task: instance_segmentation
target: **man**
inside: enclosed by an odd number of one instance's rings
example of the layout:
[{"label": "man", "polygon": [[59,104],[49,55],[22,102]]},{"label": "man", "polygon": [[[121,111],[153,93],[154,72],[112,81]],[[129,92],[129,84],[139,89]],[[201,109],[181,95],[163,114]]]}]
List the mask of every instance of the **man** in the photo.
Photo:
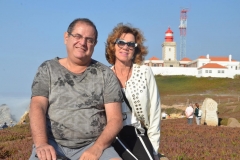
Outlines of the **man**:
[{"label": "man", "polygon": [[186,107],[185,114],[187,118],[188,122],[188,124],[192,125],[190,124],[192,124],[193,114],[194,112],[191,102],[187,108]]},{"label": "man", "polygon": [[2,125],[2,129],[8,128],[8,126],[6,122],[5,122],[3,126]]},{"label": "man", "polygon": [[197,103],[195,103],[196,108],[195,109],[194,115],[195,115],[197,125],[200,125],[201,118],[202,112],[199,108],[199,104]]},{"label": "man", "polygon": [[54,160],[58,158],[86,160],[119,160],[121,159],[115,151],[110,145],[122,127],[122,121],[121,106],[122,98],[121,89],[117,80],[110,68],[92,59],[91,59],[97,40],[98,33],[95,25],[88,19],[75,19],[69,26],[67,31],[64,35],[64,41],[66,46],[67,54],[67,58],[56,58],[52,60],[46,61],[40,66],[32,84],[32,96],[29,115],[32,134],[34,145],[30,160],[38,159],[45,160]]}]

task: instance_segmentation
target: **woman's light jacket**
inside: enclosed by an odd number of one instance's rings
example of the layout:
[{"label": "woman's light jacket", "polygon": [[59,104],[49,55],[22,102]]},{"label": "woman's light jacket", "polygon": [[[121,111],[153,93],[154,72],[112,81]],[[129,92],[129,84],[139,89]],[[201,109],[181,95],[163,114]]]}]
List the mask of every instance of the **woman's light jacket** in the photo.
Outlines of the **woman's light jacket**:
[{"label": "woman's light jacket", "polygon": [[158,153],[160,138],[160,122],[161,108],[160,97],[156,83],[155,78],[151,69],[151,68],[145,65],[141,65],[133,64],[132,73],[132,74],[129,80],[127,81],[125,94],[139,121],[140,120],[148,130],[147,134],[153,146],[154,151],[154,155],[157,155]]}]

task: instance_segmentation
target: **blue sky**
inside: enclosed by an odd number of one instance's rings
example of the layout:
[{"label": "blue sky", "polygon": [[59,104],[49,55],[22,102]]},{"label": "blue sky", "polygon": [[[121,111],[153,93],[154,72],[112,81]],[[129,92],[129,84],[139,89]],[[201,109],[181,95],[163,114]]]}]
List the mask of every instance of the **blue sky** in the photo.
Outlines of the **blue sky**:
[{"label": "blue sky", "polygon": [[11,110],[17,117],[25,111],[28,106],[31,93],[31,85],[37,69],[43,61],[57,57],[66,57],[66,50],[63,41],[63,35],[71,21],[77,18],[89,18],[96,24],[99,34],[98,42],[94,53],[93,58],[107,65],[109,65],[105,59],[105,53],[104,44],[109,34],[118,23],[129,23],[142,30],[146,39],[145,45],[148,46],[149,53],[145,59],[155,56],[162,59],[162,55],[161,46],[164,41],[165,31],[170,27],[174,33],[174,40],[177,44],[177,53],[179,57],[180,34],[178,27],[180,23],[180,10],[184,8],[189,8],[188,17],[186,43],[187,57],[193,60],[202,55],[219,56],[228,56],[230,53],[234,59],[240,61],[240,30],[240,0],[203,0],[199,1],[183,0],[135,0],[131,1],[127,0],[105,0],[101,1],[73,0],[69,1],[59,0],[44,1],[22,0],[0,0],[0,100],[0,104],[6,104],[10,106]]}]

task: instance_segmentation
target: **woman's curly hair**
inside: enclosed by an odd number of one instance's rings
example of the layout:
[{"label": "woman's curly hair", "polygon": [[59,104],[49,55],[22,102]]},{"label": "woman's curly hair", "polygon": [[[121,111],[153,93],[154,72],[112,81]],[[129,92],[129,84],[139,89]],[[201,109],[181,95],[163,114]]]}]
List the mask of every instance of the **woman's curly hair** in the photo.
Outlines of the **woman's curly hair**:
[{"label": "woman's curly hair", "polygon": [[122,34],[126,34],[129,33],[134,35],[136,43],[138,44],[136,48],[135,49],[133,60],[132,59],[133,63],[141,65],[144,60],[145,55],[146,56],[148,52],[147,47],[144,46],[143,43],[145,40],[145,39],[142,33],[138,28],[134,28],[129,24],[123,25],[125,24],[119,23],[113,30],[109,35],[108,37],[106,46],[105,51],[106,52],[105,55],[108,62],[113,65],[115,64],[116,57],[115,56],[115,45],[116,39],[120,38]]}]

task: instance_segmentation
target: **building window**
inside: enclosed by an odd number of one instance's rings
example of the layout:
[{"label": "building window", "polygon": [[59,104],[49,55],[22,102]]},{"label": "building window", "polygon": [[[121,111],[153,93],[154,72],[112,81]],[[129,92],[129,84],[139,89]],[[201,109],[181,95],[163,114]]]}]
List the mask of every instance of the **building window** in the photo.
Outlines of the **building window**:
[{"label": "building window", "polygon": [[170,67],[173,67],[173,65],[170,65]]},{"label": "building window", "polygon": [[155,67],[158,65],[154,64],[152,65]]},{"label": "building window", "polygon": [[221,73],[219,69],[218,72],[219,73]]},{"label": "building window", "polygon": [[212,73],[212,70],[209,70],[209,73]]},{"label": "building window", "polygon": [[222,73],[224,73],[224,70],[222,70]]},{"label": "building window", "polygon": [[169,51],[171,51],[171,48],[169,48]]},{"label": "building window", "polygon": [[171,61],[170,57],[169,60],[170,61]]},{"label": "building window", "polygon": [[208,73],[208,70],[205,70],[205,73]]}]

